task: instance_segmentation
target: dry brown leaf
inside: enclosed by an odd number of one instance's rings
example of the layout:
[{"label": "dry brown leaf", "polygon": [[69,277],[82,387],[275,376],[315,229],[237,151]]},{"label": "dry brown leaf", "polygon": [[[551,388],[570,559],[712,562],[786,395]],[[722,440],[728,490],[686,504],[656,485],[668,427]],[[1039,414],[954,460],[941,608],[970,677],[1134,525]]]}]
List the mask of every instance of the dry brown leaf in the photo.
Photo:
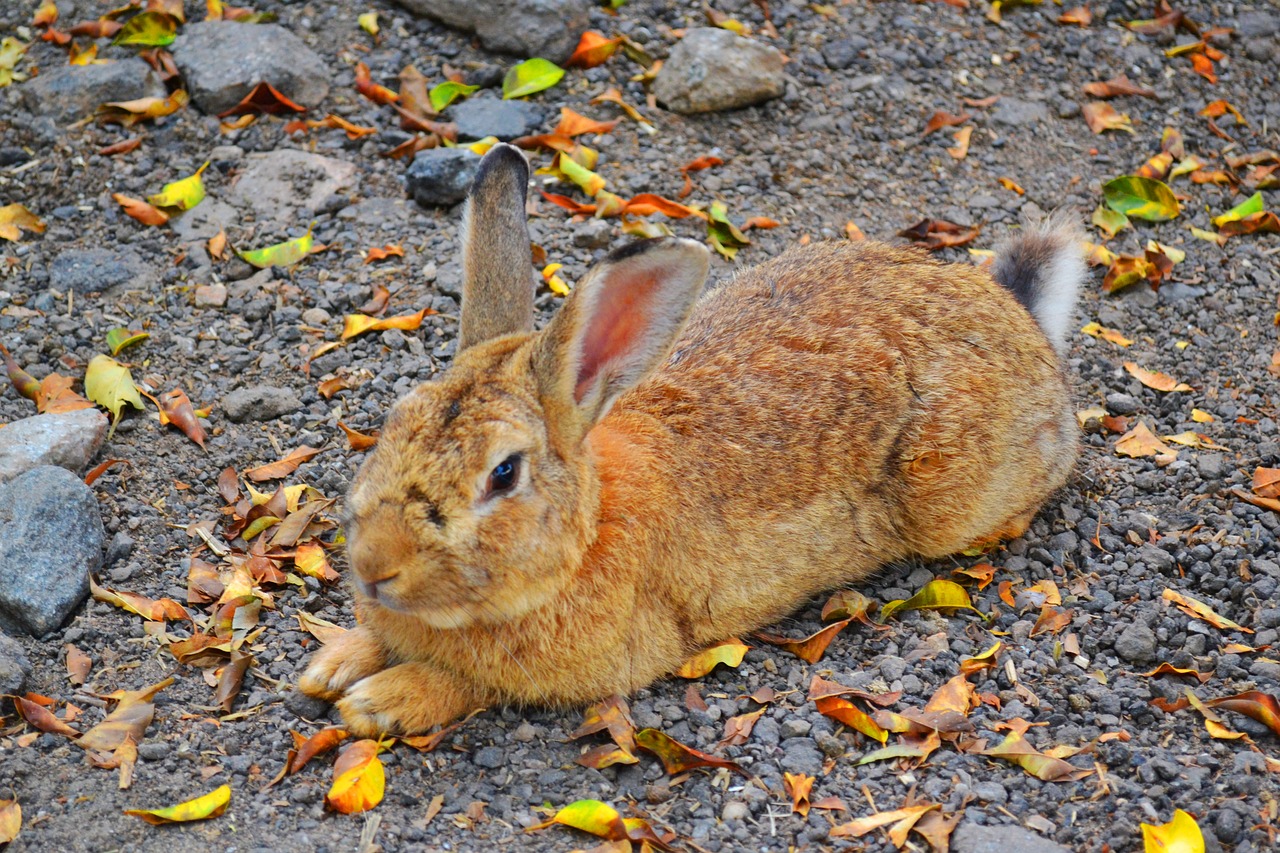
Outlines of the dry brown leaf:
[{"label": "dry brown leaf", "polygon": [[1193,390],[1191,386],[1179,382],[1168,375],[1160,372],[1146,370],[1133,362],[1124,362],[1123,367],[1131,375],[1138,379],[1140,383],[1147,387],[1163,392],[1189,392]]},{"label": "dry brown leaf", "polygon": [[245,476],[257,483],[269,480],[282,478],[291,474],[303,463],[315,457],[322,449],[303,446],[292,451],[281,460],[251,469],[245,472]]}]

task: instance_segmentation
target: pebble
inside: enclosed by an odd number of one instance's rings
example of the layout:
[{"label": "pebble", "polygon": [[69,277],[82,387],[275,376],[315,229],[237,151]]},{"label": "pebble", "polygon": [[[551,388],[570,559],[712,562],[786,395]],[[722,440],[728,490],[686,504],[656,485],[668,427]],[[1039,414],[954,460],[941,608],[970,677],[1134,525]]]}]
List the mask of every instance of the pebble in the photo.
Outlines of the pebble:
[{"label": "pebble", "polygon": [[41,466],[24,473],[0,487],[0,577],[0,629],[11,632],[23,631],[39,638],[58,628],[89,594],[88,576],[101,568],[104,531],[96,495],[79,477],[60,467]]},{"label": "pebble", "polygon": [[151,266],[137,252],[122,248],[104,249],[94,248],[90,249],[71,249],[61,252],[54,260],[49,269],[50,286],[61,292],[72,291],[80,295],[104,292],[121,285],[131,285],[130,289],[147,290],[155,279]]},{"label": "pebble", "polygon": [[1003,785],[993,781],[975,782],[972,787],[973,793],[981,800],[989,803],[1002,804],[1008,800],[1008,793]]},{"label": "pebble", "polygon": [[328,73],[325,62],[292,32],[277,24],[247,24],[225,21],[199,21],[186,24],[170,49],[183,76],[194,104],[204,112],[216,115],[233,108],[261,82],[267,82],[286,97],[302,106],[315,107],[329,94]]},{"label": "pebble", "polygon": [[1013,826],[985,826],[966,821],[957,828],[951,838],[951,849],[956,853],[1068,853],[1067,849],[1027,829]]},{"label": "pebble", "polygon": [[[252,210],[256,218],[293,226],[317,214],[326,201],[356,183],[357,169],[351,162],[294,149],[277,149],[271,151],[246,155],[234,184],[225,194],[226,200],[236,207]],[[203,204],[192,210],[199,212]]]},{"label": "pebble", "polygon": [[107,547],[104,559],[104,564],[109,566],[126,559],[132,554],[136,541],[124,531],[118,531],[113,536]]},{"label": "pebble", "polygon": [[1144,564],[1150,569],[1163,574],[1171,573],[1176,568],[1176,561],[1171,554],[1158,546],[1146,543],[1139,548],[1136,555],[1136,560]]},{"label": "pebble", "polygon": [[211,284],[196,287],[194,295],[194,303],[196,308],[221,308],[225,306],[227,301],[227,288],[221,284]]},{"label": "pebble", "polygon": [[738,800],[732,800],[725,803],[721,812],[721,820],[725,821],[736,820],[745,820],[750,817],[750,809],[746,803]]},{"label": "pebble", "polygon": [[293,690],[285,695],[284,704],[287,709],[300,718],[313,721],[324,719],[330,708],[330,703],[307,695],[298,690]]},{"label": "pebble", "polygon": [[418,152],[405,175],[407,194],[423,207],[448,206],[464,200],[476,173],[481,157],[467,148],[434,148]]},{"label": "pebble", "polygon": [[146,62],[136,58],[123,58],[100,64],[80,65],[52,64],[18,88],[18,93],[26,110],[35,114],[49,116],[61,125],[91,115],[103,103],[127,101],[147,97],[163,97],[166,93],[164,85]]},{"label": "pebble", "polygon": [[24,689],[26,680],[32,672],[32,665],[18,641],[0,631],[0,694],[10,695],[21,694]]},{"label": "pebble", "polygon": [[795,717],[789,717],[780,725],[780,735],[783,740],[788,739],[807,736],[812,728],[812,724],[806,720]]},{"label": "pebble", "polygon": [[1155,634],[1146,626],[1140,623],[1134,623],[1125,629],[1115,641],[1115,651],[1123,660],[1133,663],[1145,663],[1153,661],[1156,657],[1157,641]]},{"label": "pebble", "polygon": [[573,245],[578,248],[591,249],[599,249],[607,247],[611,242],[613,234],[613,225],[607,221],[591,217],[576,227],[572,239]]},{"label": "pebble", "polygon": [[41,414],[11,422],[0,430],[0,483],[7,482],[20,474],[39,466],[57,466],[78,473],[84,469],[103,443],[109,420],[97,409],[89,408],[70,412]]},{"label": "pebble", "polygon": [[142,759],[149,762],[162,760],[170,754],[171,748],[167,742],[151,740],[153,741],[146,741],[137,747],[138,756]]},{"label": "pebble", "polygon": [[473,97],[453,106],[450,111],[450,118],[457,126],[459,138],[463,140],[476,140],[492,136],[504,141],[537,133],[546,116],[544,109],[531,102],[519,100],[507,100],[494,97]]},{"label": "pebble", "polygon": [[806,737],[796,737],[783,741],[783,754],[780,760],[781,767],[788,772],[801,773],[816,776],[821,774],[824,758],[815,741]]},{"label": "pebble", "polygon": [[738,35],[722,28],[705,27],[690,29],[676,45],[662,66],[654,83],[653,91],[658,101],[672,111],[687,114],[736,109],[780,97],[785,91],[782,54],[776,48]]},{"label": "pebble", "polygon": [[1019,127],[1023,128],[1049,120],[1049,110],[1043,102],[1025,100],[1016,98],[1002,97],[996,104],[991,115],[991,120],[996,124],[1011,127]]},{"label": "pebble", "polygon": [[255,385],[237,389],[226,396],[222,402],[222,410],[232,422],[237,423],[272,420],[302,409],[302,402],[292,389],[266,385]]},{"label": "pebble", "polygon": [[1128,394],[1117,392],[1106,394],[1106,405],[1108,410],[1115,415],[1131,415],[1137,413],[1140,407],[1139,401],[1134,397]]},{"label": "pebble", "polygon": [[433,18],[457,29],[475,33],[483,46],[489,50],[525,57],[541,57],[560,64],[571,55],[581,35],[589,26],[590,4],[585,0],[500,0],[480,4],[472,0],[398,0],[399,4],[413,12]]},{"label": "pebble", "polygon": [[835,70],[843,70],[854,64],[860,52],[868,48],[870,44],[868,40],[860,36],[835,39],[824,44],[821,51],[824,60],[828,68]]},{"label": "pebble", "polygon": [[497,769],[504,765],[505,756],[502,748],[495,746],[486,746],[476,751],[472,758],[473,763],[480,767],[491,769]]}]

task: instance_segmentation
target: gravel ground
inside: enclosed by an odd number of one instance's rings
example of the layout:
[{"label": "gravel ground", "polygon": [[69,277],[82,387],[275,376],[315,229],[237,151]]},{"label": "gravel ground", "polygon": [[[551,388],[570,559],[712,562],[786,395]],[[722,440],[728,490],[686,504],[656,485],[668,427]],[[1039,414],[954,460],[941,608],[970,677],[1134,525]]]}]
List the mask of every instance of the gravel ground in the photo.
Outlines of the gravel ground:
[{"label": "gravel ground", "polygon": [[[1079,313],[1134,340],[1128,349],[1078,333],[1069,352],[1080,406],[1139,418],[1160,436],[1195,428],[1229,450],[1183,449],[1171,465],[1116,455],[1114,435],[1090,431],[1076,478],[1044,508],[1027,535],[986,556],[890,567],[862,591],[881,602],[902,598],[958,567],[990,562],[997,581],[972,595],[990,624],[968,614],[905,613],[883,632],[852,624],[814,666],[759,642],[740,665],[693,682],[708,708],[690,710],[684,681],[661,682],[630,699],[634,722],[741,763],[754,780],[699,769],[670,779],[655,760],[597,770],[577,766],[579,711],[489,709],[424,755],[400,746],[384,756],[388,788],[373,838],[384,850],[570,850],[597,842],[561,827],[525,834],[542,809],[594,797],[649,818],[694,850],[896,849],[884,833],[831,840],[831,826],[918,798],[963,817],[951,849],[974,852],[997,837],[984,827],[1022,826],[1002,850],[1141,850],[1140,822],[1165,822],[1178,807],[1196,815],[1210,851],[1274,850],[1278,788],[1263,755],[1276,756],[1277,734],[1235,713],[1227,721],[1251,740],[1214,740],[1192,709],[1165,713],[1150,703],[1182,696],[1185,678],[1140,676],[1163,661],[1209,673],[1201,697],[1280,689],[1275,652],[1280,615],[1277,515],[1234,498],[1258,465],[1280,466],[1272,364],[1280,243],[1273,233],[1234,238],[1222,249],[1189,234],[1245,195],[1183,178],[1184,216],[1122,232],[1111,247],[1135,254],[1151,237],[1188,253],[1158,293],[1143,284],[1103,297],[1095,270]],[[111,546],[101,579],[114,589],[185,601],[195,521],[221,521],[218,472],[271,462],[299,444],[325,449],[288,479],[340,498],[360,461],[335,424],[374,430],[394,398],[448,366],[456,325],[458,208],[423,209],[404,199],[404,162],[377,156],[405,139],[390,112],[355,95],[353,64],[359,58],[388,86],[409,62],[435,83],[444,61],[491,82],[512,59],[389,3],[259,2],[320,56],[331,79],[319,109],[380,130],[358,141],[325,128],[290,137],[276,118],[228,134],[194,107],[132,129],[59,124],[18,97],[25,83],[0,91],[5,158],[0,202],[22,201],[50,224],[46,233],[0,244],[0,338],[37,378],[55,370],[78,378],[111,327],[146,325],[152,338],[121,357],[186,389],[196,406],[213,404],[207,452],[143,414],[128,414],[99,457],[125,459],[93,483]],[[1089,28],[1057,24],[1059,5],[1009,9],[998,26],[975,7],[854,0],[826,7],[770,2],[775,39],[756,4],[724,0],[714,4],[787,54],[785,95],[755,108],[685,117],[646,106],[638,67],[620,55],[535,97],[549,129],[562,105],[599,119],[619,114],[588,99],[614,85],[658,127],[650,136],[628,120],[592,142],[612,192],[677,194],[684,163],[711,154],[725,164],[696,174],[691,202],[723,201],[734,218],[773,217],[781,226],[752,232],[736,263],[749,266],[801,240],[842,239],[847,221],[885,241],[924,216],[983,226],[975,247],[989,248],[1025,214],[1062,207],[1088,218],[1105,180],[1131,172],[1159,150],[1161,128],[1174,126],[1202,159],[1278,147],[1280,15],[1272,2],[1178,2],[1202,26],[1225,26],[1216,85],[1195,74],[1187,57],[1165,57],[1169,39],[1129,33],[1116,22],[1153,16],[1147,2],[1095,2]],[[21,801],[25,826],[10,850],[355,850],[369,818],[325,812],[331,760],[323,758],[268,789],[292,746],[291,731],[314,733],[328,712],[290,691],[314,644],[294,617],[300,611],[350,626],[349,598],[341,585],[280,589],[255,650],[258,663],[225,721],[199,669],[177,664],[133,614],[93,599],[45,639],[18,638],[33,667],[25,689],[59,700],[177,680],[159,695],[129,790],[58,734],[29,738],[12,715],[0,732],[0,789]],[[971,711],[972,736],[999,743],[1001,721],[1025,718],[1036,747],[1095,745],[1070,762],[1095,773],[1075,782],[1042,782],[1014,765],[944,745],[921,766],[855,762],[878,744],[819,714],[804,692],[814,674],[873,691],[903,691],[896,708],[921,706],[996,634],[1006,645],[1000,666],[970,679],[990,700]],[[573,222],[563,210],[539,201],[530,233],[572,283],[607,249],[629,241],[614,220]],[[615,17],[593,10],[592,29],[627,34],[660,58],[676,43],[673,29],[706,25],[700,3],[632,0]],[[147,228],[124,216],[110,194],[144,197],[208,161],[208,199],[173,227]],[[377,283],[391,288],[390,313],[435,309],[419,331],[367,334],[303,367],[308,350],[337,333]],[[209,258],[202,243],[223,224],[234,245],[260,246],[301,235],[313,219],[316,241],[331,245],[287,274]],[[1124,73],[1158,97],[1117,99],[1136,132],[1092,135],[1081,116],[1083,85]],[[185,800],[227,782],[234,792],[229,812],[213,821],[155,829],[121,811]],[[848,810],[791,814],[782,773],[817,775],[812,797],[841,797]],[[717,748],[725,718],[759,708],[748,696],[763,686],[778,692],[744,744]],[[1041,601],[1027,587],[1054,580],[1070,620],[1058,631],[1033,633]],[[954,160],[952,129],[922,135],[935,110],[972,113],[969,156]],[[1216,629],[1163,601],[1166,588],[1195,598],[1255,633]],[[310,151],[335,161],[288,184],[284,162],[256,152]],[[1143,386],[1120,366],[1130,360],[1190,384],[1193,391],[1162,393]],[[86,689],[68,685],[63,655],[70,642],[94,661]],[[1248,126],[1221,119],[1222,139],[1197,112],[1218,98],[1241,109]],[[776,629],[799,638],[820,628],[820,600]],[[32,415],[32,405],[6,388],[0,395],[0,423]],[[63,50],[38,40],[28,56],[46,72],[66,62]],[[344,371],[363,384],[324,400],[316,383]],[[0,31],[28,23],[36,4],[5,3]],[[106,250],[71,277],[54,260],[80,250]],[[365,265],[358,250],[400,242],[405,256]],[[106,10],[83,0],[59,4],[68,25]],[[140,132],[146,139],[132,154],[101,156],[97,149]],[[355,21],[367,9],[380,12],[381,40],[375,46]],[[701,237],[698,220],[680,220],[674,232]],[[717,259],[712,277],[728,278],[736,265]],[[538,302],[544,320],[559,298],[544,292]],[[1213,423],[1192,423],[1192,407],[1212,413]],[[999,598],[1001,581],[1012,582],[1013,607]],[[81,730],[103,712],[86,705]],[[101,41],[103,57],[130,55]]]}]

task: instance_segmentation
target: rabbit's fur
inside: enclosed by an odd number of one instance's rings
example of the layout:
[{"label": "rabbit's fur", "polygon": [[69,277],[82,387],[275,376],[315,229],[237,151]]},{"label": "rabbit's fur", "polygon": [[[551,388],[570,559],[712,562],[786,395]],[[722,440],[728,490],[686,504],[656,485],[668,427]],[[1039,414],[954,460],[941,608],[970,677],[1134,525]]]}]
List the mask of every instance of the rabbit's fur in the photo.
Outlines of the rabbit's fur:
[{"label": "rabbit's fur", "polygon": [[[709,260],[699,243],[668,239],[639,242],[612,254],[581,283],[542,332],[529,332],[530,264],[522,215],[527,169],[519,151],[501,145],[487,155],[472,193],[467,255],[486,250],[483,281],[468,266],[462,321],[464,344],[449,371],[398,402],[350,494],[348,534],[359,625],[321,650],[301,681],[306,693],[337,701],[347,728],[360,735],[418,732],[489,703],[576,704],[644,687],[710,644],[759,628],[795,610],[815,593],[861,580],[887,562],[910,556],[933,558],[1023,532],[1042,502],[1066,481],[1077,455],[1077,432],[1064,371],[1054,347],[1013,290],[1036,312],[1058,305],[1046,326],[1060,344],[1080,275],[1070,231],[1035,231],[1006,247],[1001,283],[973,265],[940,264],[918,250],[847,241],[795,248],[698,297]],[[522,453],[515,487],[486,497],[506,458]]]}]

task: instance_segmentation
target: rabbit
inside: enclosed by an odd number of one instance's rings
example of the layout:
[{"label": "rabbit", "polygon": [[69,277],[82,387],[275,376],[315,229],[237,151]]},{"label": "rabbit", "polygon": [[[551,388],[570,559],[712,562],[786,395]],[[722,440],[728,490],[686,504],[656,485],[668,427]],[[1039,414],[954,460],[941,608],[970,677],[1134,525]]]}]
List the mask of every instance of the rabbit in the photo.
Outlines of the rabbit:
[{"label": "rabbit", "polygon": [[357,626],[318,651],[299,684],[305,694],[336,702],[348,731],[363,736],[418,733],[489,704],[570,707],[646,687],[706,647],[785,617],[819,592],[860,582],[889,561],[937,557],[1022,534],[1045,499],[1066,482],[1078,453],[1078,434],[1061,354],[1084,267],[1071,227],[1030,228],[1006,244],[990,273],[970,264],[942,264],[918,249],[863,242],[829,242],[794,248],[704,293],[710,253],[695,240],[643,239],[609,253],[577,286],[543,330],[533,331],[534,280],[525,214],[528,166],[517,148],[497,144],[482,159],[467,202],[459,347],[450,369],[397,401],[349,493],[346,522]]}]

